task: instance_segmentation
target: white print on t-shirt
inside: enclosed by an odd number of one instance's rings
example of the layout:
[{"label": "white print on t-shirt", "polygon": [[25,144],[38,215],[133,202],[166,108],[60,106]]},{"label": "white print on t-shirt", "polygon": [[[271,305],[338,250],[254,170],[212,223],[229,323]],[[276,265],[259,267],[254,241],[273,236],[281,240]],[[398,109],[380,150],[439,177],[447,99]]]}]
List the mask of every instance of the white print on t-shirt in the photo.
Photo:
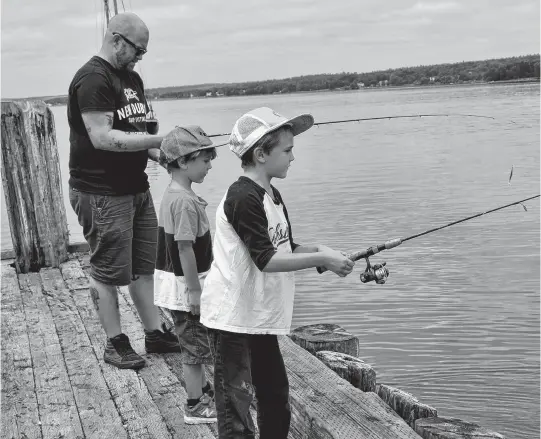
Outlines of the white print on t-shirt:
[{"label": "white print on t-shirt", "polygon": [[124,91],[126,98],[129,102],[130,99],[135,99],[139,102],[139,98],[137,96],[137,92],[130,88],[125,88]]},{"label": "white print on t-shirt", "polygon": [[129,104],[124,107],[125,108],[119,109],[118,108],[117,112],[119,120],[123,120],[124,118],[132,116],[141,115],[142,118],[146,115],[145,106],[144,104],[140,103],[136,103],[134,104]]}]

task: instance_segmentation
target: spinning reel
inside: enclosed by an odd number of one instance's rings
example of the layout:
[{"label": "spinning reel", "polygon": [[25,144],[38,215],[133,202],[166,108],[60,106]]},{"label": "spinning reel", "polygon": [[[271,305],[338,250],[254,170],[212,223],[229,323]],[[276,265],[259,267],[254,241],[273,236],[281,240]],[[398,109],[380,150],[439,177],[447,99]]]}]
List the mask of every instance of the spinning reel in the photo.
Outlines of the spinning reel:
[{"label": "spinning reel", "polygon": [[360,276],[361,282],[366,283],[374,281],[378,284],[385,284],[386,280],[389,275],[389,270],[385,266],[386,262],[371,265],[368,256],[365,258],[367,265],[364,272]]}]

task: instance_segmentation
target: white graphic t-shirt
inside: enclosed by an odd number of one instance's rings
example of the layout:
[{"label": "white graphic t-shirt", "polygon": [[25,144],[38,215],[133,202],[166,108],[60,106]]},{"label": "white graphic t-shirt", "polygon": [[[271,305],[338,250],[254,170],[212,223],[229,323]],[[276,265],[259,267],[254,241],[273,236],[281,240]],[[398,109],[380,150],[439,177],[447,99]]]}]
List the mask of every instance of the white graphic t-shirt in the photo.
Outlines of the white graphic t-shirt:
[{"label": "white graphic t-shirt", "polygon": [[218,207],[216,215],[216,228],[213,249],[214,260],[206,279],[201,299],[201,321],[206,327],[233,332],[256,334],[270,334],[283,335],[289,333],[292,319],[295,287],[293,272],[266,273],[261,271],[277,252],[291,253],[297,246],[293,241],[290,224],[285,206],[278,190],[273,187],[273,196],[269,195],[264,189],[247,177],[241,177],[231,185]]}]

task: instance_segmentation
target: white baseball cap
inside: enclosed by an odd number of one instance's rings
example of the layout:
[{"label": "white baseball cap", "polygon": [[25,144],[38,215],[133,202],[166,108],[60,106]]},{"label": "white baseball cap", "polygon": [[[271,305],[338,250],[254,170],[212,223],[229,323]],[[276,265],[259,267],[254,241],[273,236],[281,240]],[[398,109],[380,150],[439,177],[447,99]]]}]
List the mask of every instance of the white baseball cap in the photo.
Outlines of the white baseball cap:
[{"label": "white baseball cap", "polygon": [[229,139],[230,149],[240,158],[259,140],[266,134],[276,130],[284,125],[288,125],[291,127],[294,137],[312,127],[314,123],[314,117],[310,114],[303,114],[289,119],[267,107],[261,107],[250,111],[242,116],[236,121]]}]

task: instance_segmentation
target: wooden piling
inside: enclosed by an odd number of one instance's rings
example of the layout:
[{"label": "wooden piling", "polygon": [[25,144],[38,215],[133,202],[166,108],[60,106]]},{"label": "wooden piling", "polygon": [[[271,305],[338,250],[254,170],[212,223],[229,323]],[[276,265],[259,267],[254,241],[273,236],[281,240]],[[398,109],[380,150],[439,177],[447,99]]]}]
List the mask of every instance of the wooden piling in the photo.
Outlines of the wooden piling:
[{"label": "wooden piling", "polygon": [[357,357],[337,352],[329,351],[318,351],[315,356],[332,370],[355,387],[365,392],[375,392],[376,388],[376,373],[372,367]]},{"label": "wooden piling", "polygon": [[312,325],[302,326],[295,329],[291,332],[290,337],[294,342],[314,355],[319,351],[328,351],[339,352],[356,357],[359,355],[359,341],[357,337],[335,324],[314,324]]},{"label": "wooden piling", "polygon": [[57,267],[68,258],[68,248],[69,236],[61,183],[61,177],[53,113],[43,101],[9,101],[1,103],[1,114],[2,180],[15,255],[15,268],[20,274],[38,270],[42,267]]}]

